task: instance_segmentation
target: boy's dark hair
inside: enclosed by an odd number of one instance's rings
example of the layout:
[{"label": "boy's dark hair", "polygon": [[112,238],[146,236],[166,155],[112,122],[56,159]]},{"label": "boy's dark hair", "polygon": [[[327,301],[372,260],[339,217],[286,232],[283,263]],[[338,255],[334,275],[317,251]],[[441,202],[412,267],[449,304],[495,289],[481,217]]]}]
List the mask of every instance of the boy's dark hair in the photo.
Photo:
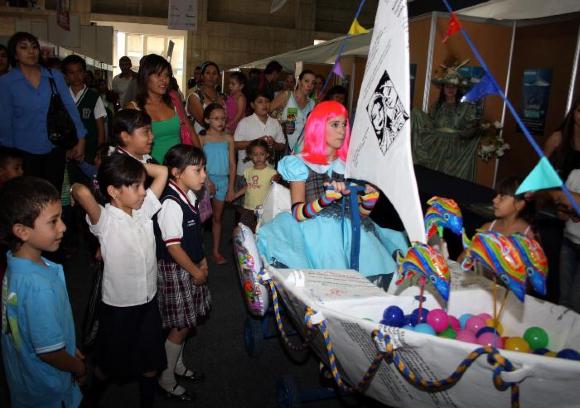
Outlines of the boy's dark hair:
[{"label": "boy's dark hair", "polygon": [[247,81],[247,79],[245,75],[241,72],[240,71],[237,71],[230,73],[229,78],[237,80],[240,84],[240,85],[245,86]]},{"label": "boy's dark hair", "polygon": [[110,186],[117,188],[124,186],[129,186],[136,183],[144,182],[147,174],[145,168],[141,162],[125,154],[114,153],[107,157],[103,158],[102,162],[97,174],[97,178],[100,192],[108,203],[112,198],[106,189]]},{"label": "boy's dark hair", "polygon": [[250,103],[254,103],[259,97],[263,97],[267,99],[271,102],[270,96],[263,91],[256,90],[256,91],[251,93],[249,100]]},{"label": "boy's dark hair", "polygon": [[[18,61],[16,59],[16,48],[18,44],[23,41],[29,41],[38,48],[40,53],[40,45],[38,39],[34,35],[27,32],[17,32],[10,38],[7,46],[8,52],[8,60],[11,67],[15,67],[18,65]],[[39,63],[41,62],[41,58],[39,55]]]},{"label": "boy's dark hair", "polygon": [[76,64],[80,64],[83,71],[86,71],[86,64],[85,60],[81,57],[77,55],[73,54],[68,56],[63,60],[61,66],[62,66],[62,70],[65,74],[66,73],[69,65]]},{"label": "boy's dark hair", "polygon": [[12,231],[13,225],[20,224],[33,228],[35,221],[39,216],[44,208],[50,203],[56,202],[60,202],[60,194],[51,183],[43,179],[27,176],[13,179],[5,183],[0,191],[0,241],[12,250],[18,249],[22,242],[19,238],[14,235]]},{"label": "boy's dark hair", "polygon": [[2,168],[11,160],[23,160],[23,154],[20,150],[8,147],[0,146],[0,168]]},{"label": "boy's dark hair", "polygon": [[268,63],[264,70],[264,74],[267,75],[272,73],[275,72],[281,73],[283,69],[282,65],[278,62],[278,61],[274,60]]},{"label": "boy's dark hair", "polygon": [[270,163],[272,163],[273,156],[270,148],[266,142],[262,139],[253,139],[248,145],[245,150],[246,152],[246,157],[244,158],[244,162],[248,162],[251,161],[250,155],[255,147],[261,147],[265,149],[265,150],[269,155],[268,159],[266,160]]},{"label": "boy's dark hair", "polygon": [[193,146],[184,144],[179,144],[172,147],[165,155],[163,164],[169,169],[169,177],[172,178],[171,169],[175,168],[181,172],[188,166],[193,165],[206,165],[206,158],[203,150]]},{"label": "boy's dark hair", "polygon": [[131,109],[122,109],[115,116],[113,124],[113,135],[112,139],[113,143],[122,147],[124,146],[120,136],[123,131],[132,134],[136,129],[151,125],[151,117],[145,112],[141,110]]},{"label": "boy's dark hair", "polygon": [[496,188],[496,193],[502,195],[513,196],[517,200],[525,200],[525,207],[519,212],[518,217],[521,218],[533,226],[535,219],[535,213],[536,211],[535,200],[526,198],[524,194],[515,195],[517,190],[523,181],[522,177],[509,177],[499,182]]}]

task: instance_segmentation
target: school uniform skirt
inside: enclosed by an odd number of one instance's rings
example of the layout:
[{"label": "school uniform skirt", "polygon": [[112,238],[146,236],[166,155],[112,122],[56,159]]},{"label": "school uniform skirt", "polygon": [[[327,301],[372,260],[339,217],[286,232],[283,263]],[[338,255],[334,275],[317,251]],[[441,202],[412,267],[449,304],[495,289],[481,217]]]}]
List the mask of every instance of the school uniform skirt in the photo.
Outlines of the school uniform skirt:
[{"label": "school uniform skirt", "polygon": [[167,365],[164,346],[165,338],[161,325],[161,320],[158,305],[157,295],[149,302],[141,305],[125,307],[117,307],[101,303],[99,311],[99,325],[96,340],[96,361],[97,365],[107,377],[117,381],[127,381],[138,379],[142,374],[153,371],[159,372],[165,369]]},{"label": "school uniform skirt", "polygon": [[206,284],[200,285],[195,285],[191,275],[184,269],[175,262],[169,262],[162,260],[158,260],[158,289],[159,307],[161,314],[162,325],[164,329],[168,329],[175,328],[179,329],[196,327],[199,319],[208,315],[211,307],[211,296],[208,288]]}]

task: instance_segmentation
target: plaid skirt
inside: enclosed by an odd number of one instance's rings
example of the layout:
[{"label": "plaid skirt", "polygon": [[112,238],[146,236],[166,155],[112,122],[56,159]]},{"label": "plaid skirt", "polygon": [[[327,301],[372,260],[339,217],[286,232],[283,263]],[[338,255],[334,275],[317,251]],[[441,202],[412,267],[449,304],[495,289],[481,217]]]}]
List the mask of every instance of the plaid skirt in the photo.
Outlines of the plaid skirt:
[{"label": "plaid skirt", "polygon": [[158,260],[158,293],[159,305],[163,329],[168,329],[175,328],[179,329],[196,327],[198,319],[204,317],[208,314],[211,307],[211,296],[207,284],[199,285],[195,285],[191,276],[186,270],[180,267],[177,263]]}]

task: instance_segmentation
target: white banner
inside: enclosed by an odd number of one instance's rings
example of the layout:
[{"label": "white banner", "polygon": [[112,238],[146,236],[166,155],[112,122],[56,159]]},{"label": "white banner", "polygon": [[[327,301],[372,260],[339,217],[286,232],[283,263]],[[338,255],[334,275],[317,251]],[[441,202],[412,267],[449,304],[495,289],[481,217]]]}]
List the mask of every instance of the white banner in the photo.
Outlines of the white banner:
[{"label": "white banner", "polygon": [[169,0],[168,9],[168,28],[171,29],[197,31],[197,23],[198,5],[197,0]]},{"label": "white banner", "polygon": [[405,0],[380,0],[378,8],[365,72],[360,92],[348,155],[346,173],[347,177],[367,181],[379,187],[395,207],[403,223],[411,241],[425,242],[425,232],[422,211],[412,161],[410,131],[410,84],[407,6]]}]

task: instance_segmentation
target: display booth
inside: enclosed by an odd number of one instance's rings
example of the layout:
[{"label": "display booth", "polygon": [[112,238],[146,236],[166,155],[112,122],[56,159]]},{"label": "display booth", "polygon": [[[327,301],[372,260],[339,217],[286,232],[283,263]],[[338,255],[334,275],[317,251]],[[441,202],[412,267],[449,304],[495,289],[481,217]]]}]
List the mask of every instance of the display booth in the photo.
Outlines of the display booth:
[{"label": "display booth", "polygon": [[[517,20],[518,12],[475,7],[466,11],[469,15],[458,14],[463,27],[468,33],[499,84],[523,117],[529,116],[527,123],[542,145],[546,138],[559,124],[578,89],[578,74],[579,14],[552,15],[578,10],[580,6],[572,5],[561,10],[555,7],[533,14],[525,7],[523,17],[540,16],[544,18],[532,20]],[[462,71],[475,84],[483,72],[462,35],[458,34],[443,42],[449,21],[449,13],[434,12],[409,20],[409,30],[412,107],[428,111],[438,97],[438,88],[431,84],[432,75],[445,63],[451,60],[461,62],[469,60]],[[341,68],[349,88],[348,109],[354,112],[365,68],[369,43],[372,32],[347,38],[343,36],[327,42],[242,65],[238,68],[264,68],[269,61],[276,60],[287,70],[299,73],[303,67],[315,67],[315,73],[322,63],[329,69],[336,59],[343,40],[345,44],[340,60]],[[478,158],[476,183],[493,188],[496,182],[509,175],[519,174],[524,175],[537,163],[537,157],[521,133],[499,96],[487,96],[478,109],[482,122],[499,122],[504,125],[503,137],[511,147],[501,159],[486,162]],[[546,89],[532,91],[533,96],[540,93],[543,98],[543,109],[536,109],[536,103],[528,97],[525,109],[524,102],[525,75],[534,75],[538,84],[550,83]],[[511,19],[498,20],[478,16],[502,18],[502,11]]]}]

